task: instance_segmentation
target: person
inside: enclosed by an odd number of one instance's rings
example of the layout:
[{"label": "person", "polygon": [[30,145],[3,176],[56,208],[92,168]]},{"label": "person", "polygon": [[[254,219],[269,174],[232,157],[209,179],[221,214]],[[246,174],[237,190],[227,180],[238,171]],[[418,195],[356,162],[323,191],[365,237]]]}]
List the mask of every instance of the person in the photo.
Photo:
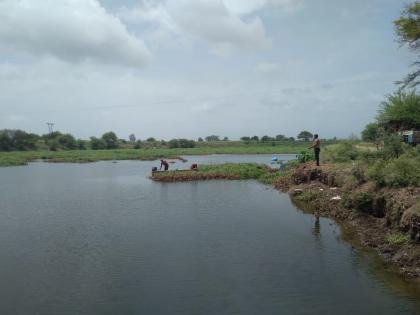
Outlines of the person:
[{"label": "person", "polygon": [[198,165],[195,163],[191,165],[191,170],[198,170]]},{"label": "person", "polygon": [[312,145],[308,148],[310,149],[313,148],[314,150],[315,158],[317,167],[318,166],[320,166],[320,161],[319,163],[320,155],[320,141],[317,133],[316,135],[315,133]]},{"label": "person", "polygon": [[167,171],[169,169],[169,165],[167,161],[163,160],[161,160],[160,171],[162,168],[162,166],[164,166],[164,170]]}]

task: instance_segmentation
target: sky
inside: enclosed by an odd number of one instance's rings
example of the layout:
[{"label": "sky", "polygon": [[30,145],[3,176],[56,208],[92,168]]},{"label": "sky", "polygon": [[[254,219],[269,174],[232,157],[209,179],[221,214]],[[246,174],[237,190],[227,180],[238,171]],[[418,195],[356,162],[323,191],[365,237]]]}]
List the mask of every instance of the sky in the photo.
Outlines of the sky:
[{"label": "sky", "polygon": [[212,134],[237,139],[243,136],[284,135],[295,137],[302,129],[317,133],[323,138],[346,138],[353,134],[359,134],[365,125],[374,120],[379,104],[396,89],[395,82],[408,73],[415,56],[396,42],[393,23],[407,3],[401,0],[117,0],[0,0],[0,129],[20,129],[41,134],[47,133],[47,122],[55,122],[54,129],[83,139],[110,131],[125,139],[133,132],[139,140],[154,137],[160,139],[187,138],[194,139]]}]

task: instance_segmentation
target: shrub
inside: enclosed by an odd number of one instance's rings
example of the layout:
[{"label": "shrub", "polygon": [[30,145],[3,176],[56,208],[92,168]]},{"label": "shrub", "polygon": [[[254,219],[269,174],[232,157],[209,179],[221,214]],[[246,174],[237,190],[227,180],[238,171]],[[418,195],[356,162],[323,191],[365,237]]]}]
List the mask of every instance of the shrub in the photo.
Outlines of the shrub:
[{"label": "shrub", "polygon": [[298,159],[299,163],[304,163],[315,160],[314,159],[314,155],[308,151],[307,150],[302,150],[298,156]]},{"label": "shrub", "polygon": [[406,154],[401,157],[385,161],[386,160],[379,160],[370,167],[368,171],[368,177],[376,182],[377,186],[397,187],[395,188],[402,187],[413,186],[417,187],[420,186],[420,156],[410,156],[410,154]]},{"label": "shrub", "polygon": [[327,159],[332,161],[333,162],[347,162],[356,160],[359,157],[360,153],[356,148],[353,143],[347,141],[337,144],[338,145],[333,145],[326,147],[325,152],[326,150]]},{"label": "shrub", "polygon": [[386,236],[386,241],[391,244],[394,245],[399,245],[406,244],[410,240],[409,236],[401,233],[396,233],[394,234],[390,234]]}]

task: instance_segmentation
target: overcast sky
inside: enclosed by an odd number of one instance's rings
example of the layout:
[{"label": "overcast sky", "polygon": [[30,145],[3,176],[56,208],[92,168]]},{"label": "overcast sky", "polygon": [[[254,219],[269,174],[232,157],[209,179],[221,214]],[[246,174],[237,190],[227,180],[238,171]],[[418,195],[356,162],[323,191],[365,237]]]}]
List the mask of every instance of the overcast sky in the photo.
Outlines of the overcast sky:
[{"label": "overcast sky", "polygon": [[401,0],[82,0],[0,0],[0,128],[18,128],[37,133],[47,133],[46,122],[54,122],[57,130],[71,133],[78,137],[98,136],[107,131],[115,131],[119,137],[126,138],[133,132],[140,140],[152,136],[161,139],[202,137],[214,134],[234,139],[246,135],[270,135],[283,134],[294,136],[303,129],[319,133],[321,137],[347,137],[352,133],[360,133],[364,125],[374,119],[379,104],[387,94],[396,90],[394,82],[407,73],[414,56],[396,43],[392,21],[398,17],[406,2]]}]

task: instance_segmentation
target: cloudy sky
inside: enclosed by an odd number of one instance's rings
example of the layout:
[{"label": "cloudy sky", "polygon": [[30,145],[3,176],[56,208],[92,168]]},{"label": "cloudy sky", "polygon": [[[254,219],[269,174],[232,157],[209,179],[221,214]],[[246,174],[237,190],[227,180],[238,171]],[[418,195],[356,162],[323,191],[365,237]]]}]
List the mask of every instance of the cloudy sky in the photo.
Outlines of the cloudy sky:
[{"label": "cloudy sky", "polygon": [[379,104],[387,94],[395,90],[394,82],[407,73],[414,56],[395,41],[392,21],[398,17],[405,4],[402,0],[136,0],[0,0],[0,128],[18,128],[37,133],[46,133],[46,122],[54,122],[56,129],[84,138],[112,130],[125,139],[132,132],[141,140],[151,136],[166,139],[185,137],[192,138],[214,134],[234,139],[246,135],[284,134],[294,136],[303,129],[319,133],[321,137],[347,137],[362,130],[363,126],[374,118]]}]

